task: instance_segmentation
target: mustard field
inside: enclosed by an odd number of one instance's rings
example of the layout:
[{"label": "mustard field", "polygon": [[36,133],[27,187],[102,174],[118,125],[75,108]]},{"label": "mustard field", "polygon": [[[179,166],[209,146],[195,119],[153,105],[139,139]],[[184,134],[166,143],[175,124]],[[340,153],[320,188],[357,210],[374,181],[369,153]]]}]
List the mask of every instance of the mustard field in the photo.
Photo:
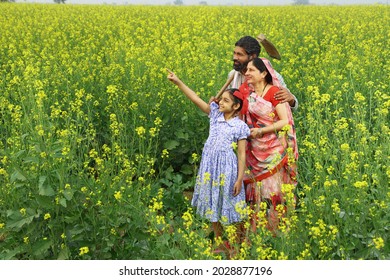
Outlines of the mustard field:
[{"label": "mustard field", "polygon": [[289,89],[299,99],[299,108],[294,114],[299,150],[298,187],[284,189],[287,196],[297,196],[296,209],[283,216],[278,233],[275,237],[264,226],[265,208],[259,215],[258,231],[247,235],[250,243],[234,243],[234,226],[226,226],[225,233],[237,251],[233,258],[242,260],[265,259],[273,260],[390,259],[390,120],[389,115],[390,47],[390,9],[388,5],[351,6],[209,7],[12,4],[1,4],[0,9],[0,136],[0,259],[159,259],[228,259],[227,254],[214,254],[211,225],[197,216],[189,200],[195,181],[203,145],[208,135],[208,119],[167,80],[166,67],[174,71],[205,100],[216,94],[225,82],[231,69],[234,44],[241,36],[265,34],[281,53],[281,60],[271,59],[263,49],[261,55],[270,59],[275,69],[282,74]]}]

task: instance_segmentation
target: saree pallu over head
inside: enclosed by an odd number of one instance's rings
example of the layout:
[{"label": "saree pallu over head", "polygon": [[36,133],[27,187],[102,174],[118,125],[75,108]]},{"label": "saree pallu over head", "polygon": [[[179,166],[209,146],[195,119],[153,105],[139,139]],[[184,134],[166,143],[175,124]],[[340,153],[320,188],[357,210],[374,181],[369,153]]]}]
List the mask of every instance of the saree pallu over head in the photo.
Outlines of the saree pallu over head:
[{"label": "saree pallu over head", "polygon": [[261,58],[261,59],[264,63],[267,69],[268,70],[272,77],[272,84],[277,87],[280,88],[281,86],[280,82],[277,77],[276,73],[272,66],[270,61],[269,60],[265,58]]}]

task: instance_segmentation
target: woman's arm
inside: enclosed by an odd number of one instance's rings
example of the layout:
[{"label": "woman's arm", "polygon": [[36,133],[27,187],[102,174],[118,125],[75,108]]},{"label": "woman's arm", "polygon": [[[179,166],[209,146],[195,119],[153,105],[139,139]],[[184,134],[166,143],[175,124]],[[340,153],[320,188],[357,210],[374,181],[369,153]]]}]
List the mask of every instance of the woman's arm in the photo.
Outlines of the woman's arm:
[{"label": "woman's arm", "polygon": [[167,69],[169,73],[167,78],[176,85],[177,85],[180,90],[198,107],[204,112],[207,114],[211,113],[210,112],[210,105],[203,100],[191,89],[183,82],[171,71]]},{"label": "woman's arm", "polygon": [[268,133],[280,131],[283,127],[289,124],[288,119],[286,104],[284,103],[279,103],[275,108],[280,120],[271,125],[265,127],[259,128],[252,128],[251,131],[251,137],[256,138],[256,137],[260,137],[265,134]]}]

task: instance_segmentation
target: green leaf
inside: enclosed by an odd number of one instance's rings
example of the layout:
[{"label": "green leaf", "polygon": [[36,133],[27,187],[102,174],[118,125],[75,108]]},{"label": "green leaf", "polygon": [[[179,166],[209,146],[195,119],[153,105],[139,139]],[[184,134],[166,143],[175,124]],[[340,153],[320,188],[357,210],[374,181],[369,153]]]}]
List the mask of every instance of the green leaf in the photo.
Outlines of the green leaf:
[{"label": "green leaf", "polygon": [[161,178],[163,179],[160,179],[160,183],[168,187],[172,186],[173,183],[169,180],[165,178]]},{"label": "green leaf", "polygon": [[39,187],[42,187],[44,183],[46,180],[47,176],[40,176],[39,179]]},{"label": "green leaf", "polygon": [[58,255],[57,260],[68,260],[70,256],[70,253],[68,248],[66,247],[62,249],[61,250]]},{"label": "green leaf", "polygon": [[15,183],[15,188],[20,188],[24,186],[26,184],[24,183]]},{"label": "green leaf", "polygon": [[39,195],[46,196],[53,196],[55,193],[52,187],[48,186],[49,185],[44,185],[44,184],[46,180],[47,176],[40,176],[39,181]]},{"label": "green leaf", "polygon": [[26,150],[21,150],[13,155],[15,156],[13,157],[18,158],[26,152]]},{"label": "green leaf", "polygon": [[23,182],[27,180],[26,176],[22,173],[24,172],[18,168],[15,168],[15,171],[11,174],[11,178],[10,179],[11,183],[15,182],[16,181],[23,181]]},{"label": "green leaf", "polygon": [[39,195],[46,196],[53,196],[55,193],[52,187],[48,186],[43,186],[39,187]]},{"label": "green leaf", "polygon": [[24,162],[27,163],[32,163],[30,162],[35,163],[39,163],[39,158],[37,157],[26,157],[25,159],[24,157]]},{"label": "green leaf", "polygon": [[65,198],[61,198],[59,201],[60,205],[61,205],[66,208],[67,206],[67,202]]},{"label": "green leaf", "polygon": [[23,227],[23,226],[27,224],[27,225],[31,223],[32,222],[34,218],[39,216],[39,214],[35,214],[29,215],[26,214],[26,216],[22,216],[22,218],[20,219],[11,221],[7,223],[7,227],[13,229],[19,229]]},{"label": "green leaf", "polygon": [[12,210],[7,210],[7,218],[15,220],[16,219],[20,218],[21,216],[20,211]]},{"label": "green leaf", "polygon": [[177,147],[178,145],[179,147],[179,142],[175,140],[170,140],[164,143],[164,148],[170,150],[171,150]]},{"label": "green leaf", "polygon": [[72,228],[74,229],[70,229],[68,233],[66,233],[67,236],[71,236],[72,237],[72,241],[80,241],[84,239],[84,234],[86,230],[86,228]]},{"label": "green leaf", "polygon": [[194,170],[193,166],[187,165],[189,164],[184,164],[181,169],[181,171],[180,169],[181,173],[188,175],[189,175],[193,174]]},{"label": "green leaf", "polygon": [[49,239],[45,240],[42,240],[34,243],[32,247],[33,255],[40,258],[41,260],[45,255],[45,254],[49,249],[52,245],[52,241]]},{"label": "green leaf", "polygon": [[64,196],[66,200],[70,201],[73,197],[74,193],[74,190],[70,189],[65,189],[63,193]]},{"label": "green leaf", "polygon": [[7,251],[0,254],[0,259],[3,260],[11,260],[18,259],[14,257],[19,254],[24,253],[24,249],[21,247],[19,247],[13,250],[7,250]]},{"label": "green leaf", "polygon": [[36,200],[38,204],[38,205],[44,208],[51,208],[53,205],[53,199],[47,196],[42,196],[38,195],[36,196]]},{"label": "green leaf", "polygon": [[176,135],[178,139],[188,140],[189,138],[189,137],[188,133],[182,130],[180,130],[176,132],[175,135]]},{"label": "green leaf", "polygon": [[76,215],[69,215],[71,216],[66,216],[64,217],[64,221],[69,224],[77,224],[79,221],[79,217]]}]

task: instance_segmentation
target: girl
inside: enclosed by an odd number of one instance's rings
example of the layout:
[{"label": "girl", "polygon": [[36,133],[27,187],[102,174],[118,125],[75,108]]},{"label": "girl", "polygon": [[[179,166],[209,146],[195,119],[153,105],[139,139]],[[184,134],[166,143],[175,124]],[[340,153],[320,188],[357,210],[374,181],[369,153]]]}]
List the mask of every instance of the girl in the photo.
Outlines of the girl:
[{"label": "girl", "polygon": [[[224,92],[221,99],[218,104],[214,102],[209,104],[204,101],[192,90],[177,77],[174,73],[167,69],[169,73],[167,78],[173,83],[198,107],[204,112],[209,115],[210,123],[209,136],[204,146],[193,197],[191,204],[196,208],[198,214],[212,222],[215,238],[222,237],[222,224],[229,224],[239,222],[244,218],[240,216],[240,209],[244,210],[246,206],[245,199],[245,194],[243,186],[243,181],[245,165],[245,153],[246,139],[250,133],[249,127],[241,120],[237,116],[242,107],[247,107],[246,100],[237,89],[232,89]],[[235,145],[237,148],[238,160],[234,150]]]}]

